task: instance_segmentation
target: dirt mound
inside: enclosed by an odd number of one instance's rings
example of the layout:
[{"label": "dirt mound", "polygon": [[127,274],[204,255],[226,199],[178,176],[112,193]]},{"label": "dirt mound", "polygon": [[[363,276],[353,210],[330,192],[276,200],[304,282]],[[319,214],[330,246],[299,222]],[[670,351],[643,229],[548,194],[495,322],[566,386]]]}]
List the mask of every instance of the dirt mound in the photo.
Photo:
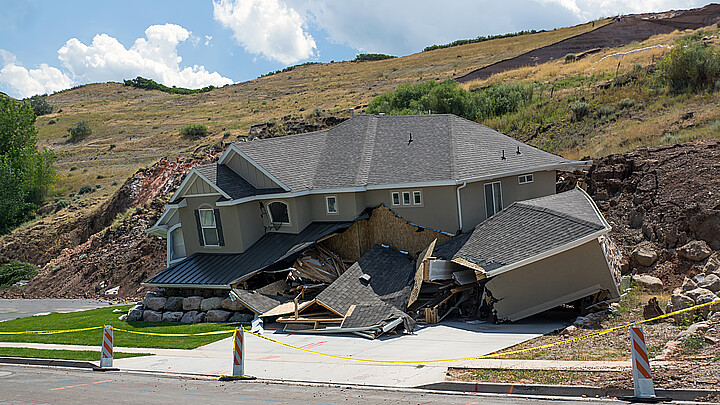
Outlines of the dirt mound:
[{"label": "dirt mound", "polygon": [[[622,154],[612,155],[596,160],[588,175],[588,190],[613,228],[611,235],[624,252],[627,262],[626,271],[637,267],[639,272],[647,272],[661,278],[668,285],[677,287],[685,276],[691,276],[699,272],[705,261],[695,262],[680,258],[674,250],[693,240],[703,240],[714,250],[720,250],[720,140],[709,141],[639,149]],[[649,244],[658,254],[657,262],[645,268],[631,259],[631,253],[638,244]]]},{"label": "dirt mound", "polygon": [[260,124],[253,125],[250,129],[247,137],[239,137],[243,140],[251,140],[255,138],[267,138],[318,131],[332,127],[350,118],[346,116],[333,115],[323,111],[317,111],[305,117],[287,115],[278,120],[273,119]]},{"label": "dirt mound", "polygon": [[717,23],[720,19],[720,4],[711,4],[701,8],[650,14],[638,14],[619,17],[617,20],[598,28],[528,52],[523,54],[482,67],[456,79],[460,83],[485,79],[494,74],[527,66],[535,65],[562,58],[571,53],[578,54],[599,48],[617,47],[627,45],[634,41],[641,42],[655,35],[671,33],[676,30],[696,29]]}]

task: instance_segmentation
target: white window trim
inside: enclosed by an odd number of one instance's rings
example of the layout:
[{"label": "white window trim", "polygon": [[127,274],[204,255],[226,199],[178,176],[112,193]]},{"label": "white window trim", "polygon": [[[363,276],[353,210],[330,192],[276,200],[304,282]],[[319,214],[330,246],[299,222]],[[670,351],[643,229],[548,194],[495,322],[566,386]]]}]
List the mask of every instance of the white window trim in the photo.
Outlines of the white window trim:
[{"label": "white window trim", "polygon": [[531,173],[527,173],[529,174],[526,174],[518,176],[518,184],[524,184],[533,183],[534,181],[534,175]]},{"label": "white window trim", "polygon": [[[200,224],[203,235],[203,247],[220,247],[220,237],[217,226],[217,223],[215,219],[215,213],[213,208],[198,208],[198,215],[202,218],[201,211],[211,211],[215,225],[212,227],[208,226],[204,226],[200,218]],[[218,241],[217,244],[208,244],[205,239],[204,230],[207,229],[214,229],[216,233],[216,237]]]},{"label": "white window trim", "polygon": [[[500,181],[497,181],[493,182],[483,183],[483,190],[484,194],[487,194],[485,186],[489,185],[491,186],[491,190],[493,190],[493,199],[492,197],[493,205],[493,215],[497,214],[499,212],[503,209],[505,204],[503,200],[504,198],[502,190],[502,182]],[[494,202],[495,204],[494,188],[494,184],[499,184],[500,186],[500,203],[502,207],[498,211],[496,208]],[[484,195],[485,199],[485,202],[487,202],[487,197],[488,196]],[[486,208],[486,215],[487,213],[487,206]]]},{"label": "white window trim", "polygon": [[[400,192],[396,191],[392,191],[394,192],[391,192],[391,205],[393,206],[397,206],[401,205],[401,199]],[[395,203],[395,196],[397,196],[397,203]]]},{"label": "white window trim", "polygon": [[[421,190],[415,190],[412,192],[411,199],[412,205],[418,206],[422,206],[423,204],[423,199]],[[416,202],[415,196],[418,195],[420,200],[419,202]]]},{"label": "white window trim", "polygon": [[178,229],[182,228],[181,224],[179,223],[169,228],[167,232],[168,237],[167,238],[167,267],[173,264],[185,259],[187,256],[187,250],[186,252],[186,256],[173,259],[174,247],[173,242],[174,244],[174,237],[173,233]]},{"label": "white window trim", "polygon": [[[329,195],[325,197],[326,201],[326,213],[329,215],[339,215],[338,199],[337,199],[336,195]],[[334,207],[335,205],[335,211],[333,212],[330,211],[329,201],[332,198],[335,202]]]},{"label": "white window trim", "polygon": [[274,222],[272,216],[271,210],[270,209],[270,205],[274,203],[280,203],[284,204],[287,208],[288,218],[288,222],[280,222],[281,226],[291,226],[292,222],[292,221],[289,204],[285,201],[281,200],[272,200],[266,205],[266,209],[270,222],[271,226]]},{"label": "white window trim", "polygon": [[[403,206],[413,205],[412,204],[412,193],[409,191],[403,191],[402,194],[402,199],[401,201]],[[407,195],[408,197],[408,201],[406,204],[405,196]]]}]

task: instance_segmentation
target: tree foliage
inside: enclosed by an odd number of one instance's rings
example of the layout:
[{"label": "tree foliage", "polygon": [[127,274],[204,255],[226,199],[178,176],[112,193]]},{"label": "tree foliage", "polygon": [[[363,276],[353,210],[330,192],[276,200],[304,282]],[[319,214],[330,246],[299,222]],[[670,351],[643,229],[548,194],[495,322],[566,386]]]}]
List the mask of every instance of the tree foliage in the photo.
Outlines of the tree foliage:
[{"label": "tree foliage", "polygon": [[82,120],[77,123],[74,127],[67,128],[67,132],[70,134],[69,143],[75,143],[79,142],[83,140],[92,134],[92,129],[90,125],[86,121]]},{"label": "tree foliage", "polygon": [[447,44],[429,46],[424,48],[423,51],[424,52],[451,47],[474,43],[478,43],[495,39],[512,37],[536,33],[541,32],[545,32],[545,30],[535,31],[537,30],[531,30],[527,31],[522,31],[511,33],[501,34],[486,36],[479,36],[475,38],[457,40]]},{"label": "tree foliage", "polygon": [[124,80],[124,85],[149,90],[157,90],[172,94],[192,94],[208,92],[216,88],[215,86],[209,86],[198,89],[190,89],[173,86],[169,87],[156,82],[154,80],[145,78],[139,76],[131,80]]},{"label": "tree foliage", "polygon": [[52,113],[53,107],[47,100],[47,96],[43,95],[35,95],[25,101],[29,102],[36,116],[40,116]]},{"label": "tree foliage", "polygon": [[181,128],[181,134],[188,137],[195,138],[202,137],[208,134],[208,126],[201,124],[191,124]]},{"label": "tree foliage", "polygon": [[449,79],[443,82],[429,81],[415,84],[403,83],[394,91],[377,96],[370,102],[366,111],[372,114],[384,113],[390,115],[408,115],[423,114],[429,111],[433,113],[448,113],[457,115],[470,120],[478,120],[502,115],[515,111],[526,103],[532,100],[533,92],[533,87],[520,84],[497,85],[474,92],[468,91],[458,86],[455,81]]},{"label": "tree foliage", "polygon": [[658,79],[673,93],[709,91],[717,90],[720,86],[720,52],[709,46],[694,36],[691,36],[680,40],[659,63],[656,72]]},{"label": "tree foliage", "polygon": [[396,56],[384,54],[377,53],[369,54],[362,53],[355,56],[357,57],[352,61],[356,62],[369,61],[373,61],[398,58]]},{"label": "tree foliage", "polygon": [[24,280],[28,280],[34,277],[38,274],[38,270],[36,266],[31,263],[27,263],[18,261],[11,261],[0,266],[0,287],[5,287],[10,286],[19,281]]},{"label": "tree foliage", "polygon": [[38,151],[36,141],[37,132],[35,128],[35,114],[29,103],[18,103],[8,98],[0,98],[0,233],[6,233],[21,223],[31,218],[36,207],[41,204],[55,175],[53,166],[54,156],[52,150]]}]

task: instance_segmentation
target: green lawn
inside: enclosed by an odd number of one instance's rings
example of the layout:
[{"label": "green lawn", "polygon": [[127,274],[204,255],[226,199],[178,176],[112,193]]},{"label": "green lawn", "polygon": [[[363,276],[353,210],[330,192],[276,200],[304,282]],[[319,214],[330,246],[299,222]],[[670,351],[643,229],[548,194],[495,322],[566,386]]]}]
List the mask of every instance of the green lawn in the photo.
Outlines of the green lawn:
[{"label": "green lawn", "polygon": [[[117,319],[123,312],[114,312],[115,308],[126,312],[132,305],[123,305],[63,314],[56,313],[40,316],[34,316],[12,320],[0,323],[0,332],[21,331],[42,331],[76,329],[106,325],[131,331],[157,333],[185,334],[229,330],[236,328],[240,324],[185,324],[169,323],[125,322]],[[115,330],[114,335],[114,346],[126,347],[166,348],[191,349],[231,336],[231,333],[201,336],[175,337],[153,336],[133,334]],[[102,329],[56,334],[32,334],[10,335],[0,334],[0,341],[9,342],[24,342],[81,345],[96,345],[100,347],[102,339]]]},{"label": "green lawn", "polygon": [[[54,359],[73,360],[88,361],[100,361],[100,351],[96,351],[84,350],[80,351],[70,350],[58,350],[44,349],[24,348],[0,347],[0,356],[5,357],[16,357],[31,358]],[[117,359],[153,355],[150,353],[136,353],[114,352],[112,358]]]}]

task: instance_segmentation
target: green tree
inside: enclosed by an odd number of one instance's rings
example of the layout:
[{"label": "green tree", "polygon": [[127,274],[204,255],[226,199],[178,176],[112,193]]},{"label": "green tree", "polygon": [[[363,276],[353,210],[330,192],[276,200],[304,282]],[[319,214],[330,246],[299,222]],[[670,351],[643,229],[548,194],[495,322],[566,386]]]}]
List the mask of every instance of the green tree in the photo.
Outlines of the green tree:
[{"label": "green tree", "polygon": [[25,101],[28,101],[33,109],[36,116],[39,116],[52,113],[53,107],[47,100],[47,97],[44,95],[35,95]]},{"label": "green tree", "polygon": [[36,142],[35,115],[31,106],[27,103],[18,103],[10,98],[0,97],[0,233],[6,233],[19,224],[31,218],[36,207],[42,203],[55,174],[52,164],[55,159],[52,150],[38,151]]},{"label": "green tree", "polygon": [[88,123],[84,120],[78,122],[75,127],[66,128],[70,135],[69,142],[74,143],[80,142],[86,138],[92,133],[92,129]]},{"label": "green tree", "polygon": [[658,65],[656,73],[661,82],[666,85],[672,93],[692,92],[698,92],[706,90],[712,91],[720,87],[720,52],[691,36],[680,40],[667,54]]}]

